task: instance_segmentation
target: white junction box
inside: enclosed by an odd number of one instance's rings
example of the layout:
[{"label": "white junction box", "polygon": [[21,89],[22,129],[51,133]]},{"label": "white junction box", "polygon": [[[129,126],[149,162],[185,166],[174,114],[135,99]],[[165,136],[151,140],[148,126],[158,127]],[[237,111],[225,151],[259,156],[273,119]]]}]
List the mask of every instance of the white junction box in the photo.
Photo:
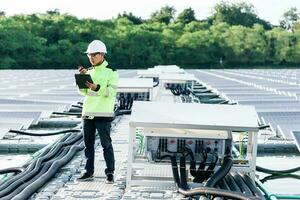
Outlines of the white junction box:
[{"label": "white junction box", "polygon": [[119,81],[117,92],[118,92],[117,96],[119,97],[122,96],[126,98],[133,98],[133,100],[146,101],[151,101],[153,98],[153,80],[148,78],[120,78]]},{"label": "white junction box", "polygon": [[194,80],[196,80],[195,76],[193,74],[189,74],[185,73],[186,74],[161,74],[159,78],[160,82],[160,86],[166,88],[166,89],[178,87],[184,88],[186,87],[193,88]]},{"label": "white junction box", "polygon": [[[127,187],[138,185],[151,185],[155,184],[164,185],[173,183],[173,177],[152,176],[154,170],[172,172],[168,155],[182,152],[183,147],[191,150],[195,156],[196,161],[200,156],[201,152],[212,152],[222,160],[227,147],[232,145],[227,142],[232,140],[232,134],[237,134],[242,133],[248,135],[247,155],[244,161],[233,165],[232,171],[249,173],[254,178],[256,162],[257,140],[258,125],[257,116],[254,106],[197,104],[179,103],[147,102],[138,101],[133,104],[129,127],[130,125],[128,164],[127,171]],[[148,172],[141,172],[146,170],[149,169]]]}]

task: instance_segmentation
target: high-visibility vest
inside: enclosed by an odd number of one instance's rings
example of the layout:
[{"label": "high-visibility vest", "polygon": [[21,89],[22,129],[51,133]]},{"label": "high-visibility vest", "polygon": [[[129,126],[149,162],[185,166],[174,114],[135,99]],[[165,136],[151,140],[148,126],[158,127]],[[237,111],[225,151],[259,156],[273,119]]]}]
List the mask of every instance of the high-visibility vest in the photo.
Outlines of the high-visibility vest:
[{"label": "high-visibility vest", "polygon": [[86,118],[101,117],[114,117],[114,109],[116,98],[117,90],[117,86],[119,77],[116,70],[108,66],[108,62],[104,61],[101,65],[95,66],[88,69],[87,74],[90,74],[94,84],[100,85],[100,89],[98,91],[94,91],[90,89],[79,89],[79,93],[85,96],[83,104],[82,117]]}]

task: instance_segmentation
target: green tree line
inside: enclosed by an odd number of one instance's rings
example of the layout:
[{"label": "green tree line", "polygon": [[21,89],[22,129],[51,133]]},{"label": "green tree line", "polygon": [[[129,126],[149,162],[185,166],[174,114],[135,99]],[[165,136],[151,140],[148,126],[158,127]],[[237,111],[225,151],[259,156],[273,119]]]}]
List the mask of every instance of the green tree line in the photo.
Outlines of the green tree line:
[{"label": "green tree line", "polygon": [[151,14],[150,18],[145,20],[130,13],[119,14],[116,18],[109,20],[81,19],[68,14],[61,14],[57,9],[43,14],[37,14],[6,16],[4,12],[0,12],[0,69],[73,69],[80,65],[88,66],[89,62],[84,52],[89,42],[95,39],[100,39],[107,45],[108,51],[107,56],[111,66],[121,69],[146,68],[161,64],[175,64],[185,68],[219,68],[234,67],[267,66],[277,67],[282,66],[296,66],[300,61],[300,34],[299,15],[296,8],[292,8],[285,13],[279,26],[274,26],[268,22],[258,17],[253,6],[246,3],[231,3],[221,2],[214,7],[211,16],[204,20],[196,19],[194,10],[189,7],[177,15],[174,7],[166,6]]}]

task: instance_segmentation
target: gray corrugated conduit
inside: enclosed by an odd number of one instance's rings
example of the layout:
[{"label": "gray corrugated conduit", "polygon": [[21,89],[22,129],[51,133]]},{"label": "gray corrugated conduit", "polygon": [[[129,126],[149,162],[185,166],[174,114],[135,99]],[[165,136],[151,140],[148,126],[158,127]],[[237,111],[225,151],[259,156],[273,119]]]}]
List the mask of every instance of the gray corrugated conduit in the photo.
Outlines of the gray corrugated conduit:
[{"label": "gray corrugated conduit", "polygon": [[67,134],[58,142],[54,145],[47,148],[41,153],[39,157],[34,160],[29,164],[22,167],[27,168],[22,172],[16,175],[11,177],[5,181],[0,184],[0,198],[4,200],[8,200],[12,199],[17,200],[26,199],[28,198],[43,185],[52,178],[59,169],[70,161],[77,152],[83,150],[84,146],[82,140],[83,138],[82,133],[76,133],[74,134]]}]

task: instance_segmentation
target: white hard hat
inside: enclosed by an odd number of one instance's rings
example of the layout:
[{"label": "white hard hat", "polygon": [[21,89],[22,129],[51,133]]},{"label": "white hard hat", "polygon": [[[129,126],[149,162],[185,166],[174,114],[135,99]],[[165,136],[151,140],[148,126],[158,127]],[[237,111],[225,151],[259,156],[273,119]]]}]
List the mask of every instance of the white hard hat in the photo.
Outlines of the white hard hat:
[{"label": "white hard hat", "polygon": [[107,53],[107,50],[105,45],[102,41],[98,40],[95,40],[91,42],[88,46],[87,50],[84,52],[87,53],[87,54],[100,52],[101,53]]}]

